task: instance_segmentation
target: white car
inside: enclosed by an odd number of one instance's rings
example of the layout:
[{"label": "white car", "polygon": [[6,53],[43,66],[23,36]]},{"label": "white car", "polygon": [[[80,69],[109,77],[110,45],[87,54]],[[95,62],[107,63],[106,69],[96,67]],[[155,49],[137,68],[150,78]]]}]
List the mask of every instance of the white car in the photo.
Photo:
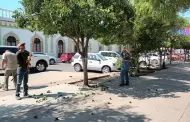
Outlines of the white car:
[{"label": "white car", "polygon": [[[108,72],[114,71],[116,70],[115,63],[111,62],[113,61],[108,60],[103,56],[101,54],[95,53],[88,53],[88,60],[87,69],[90,70],[97,71],[101,71],[103,73],[110,73]],[[81,56],[79,53],[76,53],[72,58],[72,62],[71,64],[74,68],[76,72],[80,72],[83,68]]]},{"label": "white car", "polygon": [[42,52],[32,52],[33,55],[41,56],[45,55],[49,57],[49,63],[50,65],[54,65],[56,62],[56,58],[53,56],[48,55]]},{"label": "white car", "polygon": [[111,60],[112,60],[113,63],[116,63],[118,59],[118,58],[122,57],[116,52],[112,51],[99,51],[98,53],[104,56],[106,59]]},{"label": "white car", "polygon": [[[159,54],[153,53],[149,53],[145,56],[146,55],[141,55],[139,58],[139,66],[142,68],[146,67],[146,65],[150,65],[156,67],[158,67],[160,64],[160,58]],[[167,57],[166,55],[165,60],[165,62],[168,62]],[[162,55],[162,59],[164,62],[164,55]]]},{"label": "white car", "polygon": [[[33,55],[32,53],[30,64],[31,62],[31,67],[29,68],[34,68],[38,71],[36,72],[42,72],[46,70],[49,64],[49,57],[45,55],[41,56]],[[14,53],[16,53],[18,50],[19,49],[15,46],[0,46],[0,65],[2,62],[2,56],[5,51],[8,50]],[[25,49],[26,53],[30,54],[29,53],[27,50],[26,51]],[[0,68],[2,71],[1,67]]]}]

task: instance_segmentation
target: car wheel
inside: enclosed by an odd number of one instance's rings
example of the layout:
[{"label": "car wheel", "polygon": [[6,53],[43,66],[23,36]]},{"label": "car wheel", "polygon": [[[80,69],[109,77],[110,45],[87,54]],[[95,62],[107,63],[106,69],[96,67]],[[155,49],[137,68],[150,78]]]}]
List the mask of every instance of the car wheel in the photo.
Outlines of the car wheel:
[{"label": "car wheel", "polygon": [[82,70],[82,66],[80,64],[76,64],[74,65],[74,69],[76,72],[80,72]]},{"label": "car wheel", "polygon": [[110,67],[108,66],[103,66],[102,69],[102,73],[107,73],[111,72]]},{"label": "car wheel", "polygon": [[139,64],[140,69],[141,68],[145,68],[147,65],[148,64],[144,61],[141,61]]},{"label": "car wheel", "polygon": [[155,59],[154,58],[151,62],[152,65],[154,66],[158,64],[158,61]]},{"label": "car wheel", "polygon": [[55,60],[54,59],[50,59],[49,63],[50,61],[50,65],[51,65],[55,64]]},{"label": "car wheel", "polygon": [[41,72],[45,71],[47,67],[46,66],[45,62],[41,61],[36,64],[36,68],[37,72]]}]

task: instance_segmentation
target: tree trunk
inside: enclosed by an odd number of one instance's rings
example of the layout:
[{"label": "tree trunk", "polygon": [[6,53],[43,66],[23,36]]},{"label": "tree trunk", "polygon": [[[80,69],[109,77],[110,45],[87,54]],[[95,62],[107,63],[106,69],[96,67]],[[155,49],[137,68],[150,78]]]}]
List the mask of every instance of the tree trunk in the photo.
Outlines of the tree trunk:
[{"label": "tree trunk", "polygon": [[87,67],[88,61],[86,57],[82,57],[83,70],[84,78],[84,86],[89,86],[88,81],[88,72]]},{"label": "tree trunk", "polygon": [[160,59],[159,64],[160,62],[159,66],[160,64],[160,70],[162,67],[162,50],[159,49],[159,53]]},{"label": "tree trunk", "polygon": [[187,50],[188,54],[188,62],[190,57],[189,54],[189,49]]},{"label": "tree trunk", "polygon": [[172,43],[171,41],[170,53],[170,64],[172,64],[172,50],[173,46],[172,48]]},{"label": "tree trunk", "polygon": [[166,56],[165,58],[166,54],[166,48],[164,48],[164,57],[163,64],[162,68],[165,69],[166,68],[165,63],[166,65],[165,59],[166,61]]},{"label": "tree trunk", "polygon": [[186,53],[186,49],[184,49],[185,58],[184,59],[184,64],[185,62],[187,57],[185,56],[187,56]]}]

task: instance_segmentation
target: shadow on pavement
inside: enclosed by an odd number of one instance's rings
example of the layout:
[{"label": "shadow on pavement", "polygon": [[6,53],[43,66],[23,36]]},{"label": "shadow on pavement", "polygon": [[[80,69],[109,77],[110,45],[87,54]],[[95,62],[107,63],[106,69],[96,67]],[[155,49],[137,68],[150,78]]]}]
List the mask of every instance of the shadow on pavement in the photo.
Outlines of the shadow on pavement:
[{"label": "shadow on pavement", "polygon": [[[2,122],[52,122],[56,120],[59,120],[59,122],[147,122],[151,120],[147,118],[143,115],[140,115],[136,113],[132,112],[129,112],[130,107],[128,106],[124,106],[120,108],[114,110],[109,108],[104,105],[99,107],[94,108],[90,108],[84,109],[84,107],[78,107],[79,105],[82,106],[81,102],[85,100],[85,98],[75,98],[71,99],[65,99],[56,103],[47,103],[41,106],[27,106],[29,105],[23,106],[0,106],[1,113],[3,110],[2,117],[1,115],[0,120]],[[11,110],[23,110],[17,113],[13,113],[11,117],[10,114]]]},{"label": "shadow on pavement", "polygon": [[[125,97],[129,97],[127,96],[133,97],[137,99],[142,99],[156,97],[168,97],[175,98],[180,96],[176,96],[175,93],[180,92],[184,92],[182,93],[189,92],[190,90],[190,74],[189,76],[190,71],[188,71],[184,70],[184,67],[189,67],[190,69],[190,66],[186,65],[181,65],[179,66],[175,66],[170,68],[166,70],[162,70],[145,76],[142,76],[138,78],[130,78],[130,85],[128,86],[121,87],[117,86],[120,84],[120,78],[117,76],[110,78],[112,79],[107,79],[98,81],[99,83],[99,85],[103,87],[107,87],[106,92],[114,94],[117,94],[118,96]],[[98,82],[97,81],[93,81],[96,82]]]}]

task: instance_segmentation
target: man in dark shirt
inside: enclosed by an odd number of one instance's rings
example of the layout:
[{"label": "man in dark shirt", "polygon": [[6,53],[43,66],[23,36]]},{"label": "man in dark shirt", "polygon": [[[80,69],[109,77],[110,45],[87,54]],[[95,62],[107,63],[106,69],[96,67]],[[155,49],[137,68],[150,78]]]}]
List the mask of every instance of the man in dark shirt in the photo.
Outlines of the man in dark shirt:
[{"label": "man in dark shirt", "polygon": [[[120,73],[121,78],[121,82],[120,86],[129,85],[129,78],[128,74],[129,68],[129,64],[131,60],[131,58],[130,54],[128,50],[123,50],[123,52],[121,54],[122,59],[122,63],[121,74]],[[124,83],[125,80],[126,83]]]},{"label": "man in dark shirt", "polygon": [[23,83],[24,95],[22,96],[26,97],[30,96],[28,94],[28,56],[29,56],[25,51],[25,43],[19,43],[18,45],[19,51],[16,53],[18,66],[17,73],[17,79],[16,94],[16,98],[17,100],[21,100],[20,93],[20,87],[22,83],[22,79],[23,79]]}]

